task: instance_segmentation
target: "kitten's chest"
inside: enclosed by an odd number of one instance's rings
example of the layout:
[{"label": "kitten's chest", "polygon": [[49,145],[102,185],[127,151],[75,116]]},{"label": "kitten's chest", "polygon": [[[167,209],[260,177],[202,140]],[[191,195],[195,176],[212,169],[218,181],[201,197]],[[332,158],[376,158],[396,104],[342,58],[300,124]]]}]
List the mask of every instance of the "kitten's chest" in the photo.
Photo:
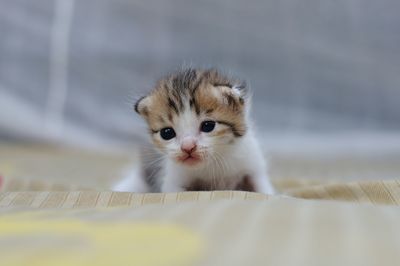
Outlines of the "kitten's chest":
[{"label": "kitten's chest", "polygon": [[181,187],[186,191],[201,191],[224,190],[236,190],[251,191],[255,191],[255,187],[252,178],[248,175],[244,174],[242,175],[238,175],[227,177],[229,176],[220,177],[215,179],[211,178],[212,179],[204,178],[193,178],[187,179]]},{"label": "kitten's chest", "polygon": [[212,190],[234,190],[238,185],[244,178],[246,176],[250,176],[251,172],[242,167],[243,168],[218,165],[214,167],[210,167],[200,170],[187,173],[183,179],[183,187],[187,190],[193,191]]}]

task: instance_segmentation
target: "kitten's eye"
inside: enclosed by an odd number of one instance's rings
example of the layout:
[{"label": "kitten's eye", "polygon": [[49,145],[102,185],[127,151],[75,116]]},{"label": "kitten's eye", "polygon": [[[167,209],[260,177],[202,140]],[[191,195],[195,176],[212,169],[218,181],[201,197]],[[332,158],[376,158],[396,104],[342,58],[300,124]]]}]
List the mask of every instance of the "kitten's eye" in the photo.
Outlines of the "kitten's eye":
[{"label": "kitten's eye", "polygon": [[160,136],[165,140],[169,140],[175,137],[176,135],[176,134],[173,128],[167,127],[169,128],[164,128],[160,130]]},{"label": "kitten's eye", "polygon": [[216,122],[214,121],[206,121],[202,122],[202,123],[200,128],[202,132],[210,132],[214,130]]}]

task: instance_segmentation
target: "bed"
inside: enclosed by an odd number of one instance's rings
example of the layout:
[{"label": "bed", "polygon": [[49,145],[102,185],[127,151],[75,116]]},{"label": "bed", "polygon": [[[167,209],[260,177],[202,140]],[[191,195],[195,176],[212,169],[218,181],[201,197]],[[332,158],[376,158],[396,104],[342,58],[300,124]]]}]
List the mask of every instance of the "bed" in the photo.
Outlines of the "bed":
[{"label": "bed", "polygon": [[[275,177],[274,183],[282,194],[277,196],[268,196],[252,192],[226,191],[139,194],[107,190],[101,175],[112,176],[113,165],[122,165],[132,158],[111,161],[107,158],[46,147],[18,147],[4,146],[0,153],[2,174],[5,180],[0,193],[0,265],[94,265],[398,265],[400,258],[400,208],[400,184],[396,179],[346,180],[338,178],[308,178],[299,173],[299,177]],[[99,175],[95,182],[77,182],[79,178],[69,172],[66,176],[75,176],[72,183],[62,178],[49,178],[50,172],[37,171],[42,178],[38,178],[33,172],[39,161],[53,162],[48,168],[60,169],[60,165],[66,163],[74,165],[74,160],[88,164],[92,163],[102,165],[105,169],[97,169]],[[398,166],[394,164],[384,169]]]}]

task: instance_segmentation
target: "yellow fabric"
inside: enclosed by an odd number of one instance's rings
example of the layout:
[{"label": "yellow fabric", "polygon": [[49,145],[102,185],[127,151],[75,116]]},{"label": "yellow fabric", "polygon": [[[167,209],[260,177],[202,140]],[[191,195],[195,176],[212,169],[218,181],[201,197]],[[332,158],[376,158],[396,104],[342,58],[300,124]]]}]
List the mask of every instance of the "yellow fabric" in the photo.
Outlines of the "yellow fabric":
[{"label": "yellow fabric", "polygon": [[[378,181],[343,183],[328,183],[315,180],[282,180],[275,185],[293,197],[269,196],[251,192],[227,191],[141,194],[105,191],[82,190],[78,191],[8,191],[0,193],[0,265],[61,265],[65,266],[90,265],[284,265],[347,265],[364,266],[397,265],[400,260],[400,232],[399,228],[400,212],[397,206],[400,201],[400,186],[398,181]],[[25,190],[31,188],[33,183],[27,180],[17,181]],[[28,214],[20,211],[28,208],[32,210]],[[59,187],[43,183],[45,187]],[[339,202],[343,200],[353,202],[352,204]],[[34,183],[35,189],[43,188]],[[32,208],[41,210],[33,213]],[[17,189],[14,183],[11,188]]]},{"label": "yellow fabric", "polygon": [[65,266],[139,265],[172,265],[186,265],[200,255],[202,248],[202,238],[192,230],[174,224],[156,223],[120,222],[116,223],[104,222],[100,223],[68,218],[63,220],[46,219],[34,213],[24,213],[23,215],[19,214],[8,215],[0,218],[0,239],[8,239],[11,245],[6,245],[3,240],[3,246],[0,250],[0,260],[2,265],[13,266],[21,265],[42,266],[50,266],[54,265]]},{"label": "yellow fabric", "polygon": [[[389,160],[367,161],[347,160],[310,160],[311,164],[301,160],[271,160],[271,175],[277,188],[289,197],[264,195],[256,193],[228,191],[141,194],[104,191],[114,182],[113,178],[121,176],[122,166],[133,161],[125,157],[103,156],[43,147],[36,148],[4,146],[0,146],[0,174],[5,177],[5,182],[0,189],[0,265],[45,265],[49,263],[56,265],[106,265],[269,265],[277,266],[284,265],[312,266],[317,265],[350,265],[361,266],[400,265],[400,208],[400,183],[395,179],[400,172],[400,163],[393,157]],[[368,179],[376,175],[377,170],[384,180],[348,181],[353,177]],[[83,256],[65,257],[67,251],[75,255],[80,251]],[[23,227],[30,229],[22,234]],[[321,180],[310,177],[327,178]]]},{"label": "yellow fabric", "polygon": [[[0,235],[0,265],[31,265],[32,260],[42,265],[56,261],[53,265],[83,265],[75,262],[76,257],[65,260],[65,251],[70,251],[71,256],[81,251],[87,265],[95,265],[100,258],[105,258],[109,265],[174,265],[212,265],[271,265],[275,266],[286,265],[310,266],[317,265],[341,265],[364,266],[398,265],[400,258],[399,246],[400,232],[399,228],[400,214],[398,207],[377,206],[321,201],[314,201],[274,197],[267,200],[255,200],[225,199],[183,202],[166,204],[153,203],[131,208],[101,208],[57,209],[36,211],[33,218],[31,210],[27,215],[19,208],[0,208],[1,218],[0,228],[6,226]],[[13,233],[4,236],[4,231],[11,227],[15,232],[28,225],[23,235]],[[111,238],[93,241],[92,238],[103,237],[103,233],[109,233]],[[171,256],[163,261],[151,259],[164,257],[166,250]],[[121,256],[125,259],[132,259],[131,263],[119,263]],[[115,247],[122,249],[123,253],[115,257]],[[158,232],[166,230],[161,236],[155,236],[151,231]],[[37,235],[30,233],[33,229],[37,231]],[[129,257],[139,254],[140,258]],[[53,234],[58,227],[59,234]],[[37,194],[32,194],[34,202]],[[181,237],[182,232],[188,239]],[[87,250],[90,245],[95,249]],[[65,238],[68,232],[71,238]],[[189,246],[182,247],[182,242]],[[177,246],[181,251],[176,253]],[[139,261],[151,263],[135,263]],[[165,238],[169,240],[166,245]]]}]

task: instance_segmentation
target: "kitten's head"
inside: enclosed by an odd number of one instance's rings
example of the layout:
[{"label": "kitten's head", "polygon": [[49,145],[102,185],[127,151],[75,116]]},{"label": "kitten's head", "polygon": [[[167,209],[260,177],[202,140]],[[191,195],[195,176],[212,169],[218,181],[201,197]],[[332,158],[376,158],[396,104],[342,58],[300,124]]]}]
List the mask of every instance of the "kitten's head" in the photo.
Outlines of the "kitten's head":
[{"label": "kitten's head", "polygon": [[157,148],[173,160],[185,166],[195,166],[203,165],[209,160],[217,160],[229,147],[246,134],[246,108],[248,104],[246,94],[245,84],[238,80],[228,78],[214,69],[208,70],[187,69],[171,75],[158,81],[155,89],[148,95],[137,101],[135,109],[147,122],[153,142]]}]

